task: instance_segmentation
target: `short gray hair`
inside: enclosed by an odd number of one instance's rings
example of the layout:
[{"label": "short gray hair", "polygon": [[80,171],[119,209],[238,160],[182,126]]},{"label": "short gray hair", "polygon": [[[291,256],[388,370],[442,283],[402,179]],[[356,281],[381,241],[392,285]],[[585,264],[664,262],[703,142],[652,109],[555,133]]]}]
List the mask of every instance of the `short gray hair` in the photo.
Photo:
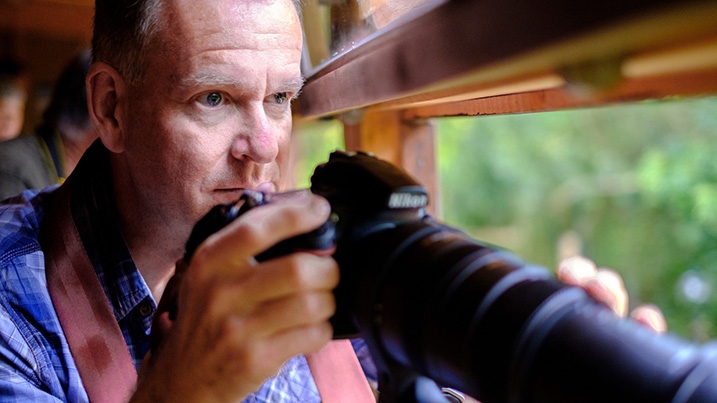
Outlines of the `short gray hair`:
[{"label": "short gray hair", "polygon": [[143,78],[146,67],[147,59],[146,54],[155,35],[161,24],[160,12],[162,8],[162,0],[96,0],[92,44],[92,55],[94,61],[102,61],[114,67],[131,84],[136,84]]},{"label": "short gray hair", "polygon": [[[112,66],[132,85],[136,85],[143,79],[148,60],[147,55],[156,39],[156,34],[163,28],[164,22],[161,17],[164,1],[160,0],[96,0],[92,44],[92,51],[93,61],[102,61]],[[300,19],[301,17],[302,0],[291,0]]]}]

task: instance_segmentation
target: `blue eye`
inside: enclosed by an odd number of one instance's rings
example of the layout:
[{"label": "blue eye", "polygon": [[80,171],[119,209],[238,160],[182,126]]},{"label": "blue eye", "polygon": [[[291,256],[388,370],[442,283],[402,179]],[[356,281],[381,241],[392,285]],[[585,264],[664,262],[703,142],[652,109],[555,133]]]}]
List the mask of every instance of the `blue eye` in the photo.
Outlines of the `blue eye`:
[{"label": "blue eye", "polygon": [[213,107],[219,106],[222,103],[224,99],[223,95],[219,92],[212,92],[205,95],[204,95],[199,99],[208,106]]},{"label": "blue eye", "polygon": [[282,104],[286,102],[288,98],[288,93],[286,92],[282,92],[280,93],[274,94],[274,98],[276,103],[278,104]]}]

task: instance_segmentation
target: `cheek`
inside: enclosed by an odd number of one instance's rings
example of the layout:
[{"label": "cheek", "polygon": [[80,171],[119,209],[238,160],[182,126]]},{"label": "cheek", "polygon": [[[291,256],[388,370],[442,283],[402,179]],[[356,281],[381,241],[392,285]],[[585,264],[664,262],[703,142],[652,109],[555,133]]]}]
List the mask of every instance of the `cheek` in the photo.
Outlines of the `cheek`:
[{"label": "cheek", "polygon": [[126,144],[126,155],[132,166],[132,170],[138,170],[152,182],[147,185],[156,189],[163,188],[163,192],[170,188],[176,188],[184,186],[188,176],[194,175],[199,164],[195,163],[196,158],[193,154],[197,147],[192,142],[194,138],[181,130],[182,126],[175,121],[169,114],[163,114],[161,110],[153,109],[141,115],[133,116],[135,120],[133,125],[134,131],[127,133]]},{"label": "cheek", "polygon": [[279,178],[279,186],[283,189],[287,188],[289,180],[292,177],[290,161],[291,163],[290,152],[291,148],[290,143],[291,124],[289,124],[287,129],[283,131],[283,133],[279,139],[279,151],[276,160]]},{"label": "cheek", "polygon": [[216,136],[212,133],[208,134],[204,131],[193,128],[192,123],[178,122],[165,128],[165,142],[161,144],[164,163],[171,171],[170,175],[184,177],[189,182],[195,184],[207,178],[212,168],[226,150],[220,136]]}]

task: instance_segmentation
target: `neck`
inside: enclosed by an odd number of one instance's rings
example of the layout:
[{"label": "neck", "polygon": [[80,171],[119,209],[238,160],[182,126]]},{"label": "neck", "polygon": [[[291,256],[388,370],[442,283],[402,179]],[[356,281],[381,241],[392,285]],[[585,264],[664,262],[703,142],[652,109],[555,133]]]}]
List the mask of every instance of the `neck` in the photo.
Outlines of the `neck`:
[{"label": "neck", "polygon": [[112,166],[112,173],[121,230],[136,266],[150,289],[156,301],[159,301],[167,283],[175,271],[176,262],[183,257],[186,238],[183,231],[165,220],[163,216],[145,200],[146,198],[134,191],[135,187],[130,177],[118,173],[128,171],[122,167],[122,155],[112,155],[111,159],[115,160]]},{"label": "neck", "polygon": [[157,219],[146,215],[138,214],[136,210],[130,210],[128,214],[133,217],[124,216],[127,209],[120,210],[122,231],[135,264],[152,293],[156,301],[160,299],[167,283],[175,271],[176,262],[183,256],[184,244],[173,234],[160,226],[151,224]]}]

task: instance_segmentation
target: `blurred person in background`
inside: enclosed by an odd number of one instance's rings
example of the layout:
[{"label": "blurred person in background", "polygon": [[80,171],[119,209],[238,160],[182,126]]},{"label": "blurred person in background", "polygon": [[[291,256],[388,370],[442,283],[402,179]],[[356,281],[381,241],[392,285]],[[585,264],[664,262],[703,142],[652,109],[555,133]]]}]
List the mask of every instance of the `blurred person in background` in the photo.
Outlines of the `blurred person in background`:
[{"label": "blurred person in background", "polygon": [[44,113],[40,124],[33,134],[19,137],[0,143],[0,200],[14,196],[26,189],[39,189],[62,182],[72,171],[86,149],[97,137],[93,124],[88,114],[85,79],[90,66],[90,51],[85,51],[72,59],[64,69],[55,84],[50,102]]},{"label": "blurred person in background", "polygon": [[16,62],[10,59],[0,60],[0,141],[5,141],[17,137],[21,132],[24,122],[25,108],[27,100],[27,83],[23,66]]}]

